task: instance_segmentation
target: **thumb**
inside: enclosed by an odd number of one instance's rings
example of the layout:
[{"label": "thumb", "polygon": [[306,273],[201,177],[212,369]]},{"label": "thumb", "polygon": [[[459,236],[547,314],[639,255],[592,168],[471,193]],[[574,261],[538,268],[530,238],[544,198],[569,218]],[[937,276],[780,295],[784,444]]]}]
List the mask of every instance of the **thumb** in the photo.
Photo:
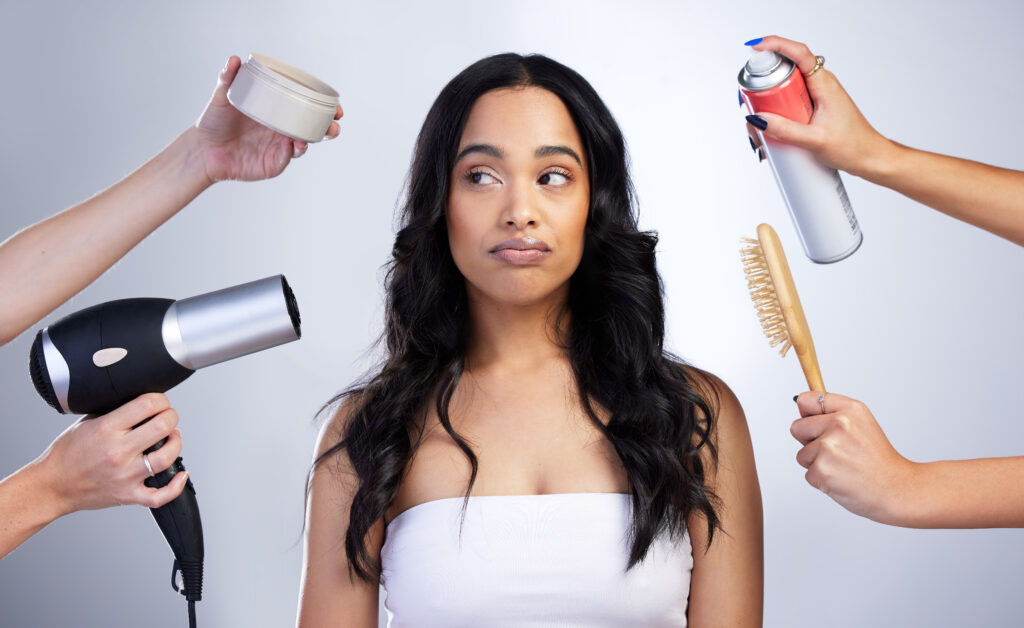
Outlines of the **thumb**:
[{"label": "thumb", "polygon": [[157,489],[146,487],[140,487],[140,491],[145,491],[139,495],[136,501],[138,504],[151,508],[158,508],[169,503],[178,497],[182,492],[185,487],[189,475],[187,471],[182,471],[177,473],[167,485],[161,488]]},{"label": "thumb", "polygon": [[[804,148],[808,148],[815,143],[815,131],[810,125],[797,122],[776,114],[762,112],[748,118],[761,118],[767,125],[761,129],[763,134],[775,139]],[[762,126],[751,120],[753,126]]]},{"label": "thumb", "polygon": [[232,55],[227,61],[224,67],[219,74],[217,84],[212,97],[212,102],[216,104],[228,104],[227,95],[228,90],[239,70],[241,66],[241,61],[239,57]]}]

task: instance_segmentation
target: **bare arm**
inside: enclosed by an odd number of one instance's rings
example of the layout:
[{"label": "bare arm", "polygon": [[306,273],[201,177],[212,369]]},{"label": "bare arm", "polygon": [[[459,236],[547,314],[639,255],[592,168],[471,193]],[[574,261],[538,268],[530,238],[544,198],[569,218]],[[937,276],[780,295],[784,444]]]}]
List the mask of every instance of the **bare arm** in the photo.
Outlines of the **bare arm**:
[{"label": "bare arm", "polygon": [[[308,498],[303,568],[301,581],[297,624],[298,628],[377,628],[379,583],[369,583],[350,574],[344,541],[349,519],[349,511],[357,486],[357,480],[346,453],[342,450],[315,468],[312,476]],[[341,439],[350,406],[346,404],[322,430],[316,450],[318,457]],[[379,557],[383,535],[383,522],[378,522],[371,530],[368,548],[373,556]]]},{"label": "bare arm", "polygon": [[917,484],[911,488],[908,501],[899,511],[900,526],[920,528],[961,528],[1024,527],[1024,457],[1011,457],[935,462],[918,464],[912,481]]},{"label": "bare arm", "polygon": [[[226,179],[256,180],[273,177],[283,171],[292,158],[301,156],[308,146],[262,127],[235,110],[227,100],[227,90],[242,62],[233,56],[219,75],[212,99],[198,121],[151,160],[119,182],[90,199],[23,230],[0,244],[0,345],[4,345],[68,299],[82,290],[159,226],[163,224],[214,182]],[[337,123],[332,123],[327,136],[335,137],[339,131]],[[340,106],[335,118],[342,116]]]},{"label": "bare arm", "polygon": [[132,174],[91,199],[20,231],[0,245],[0,315],[0,344],[5,344],[87,286],[149,234],[179,211],[210,184],[197,153],[199,149],[195,129],[189,129],[156,156]]},{"label": "bare arm", "polygon": [[[180,494],[187,478],[187,472],[179,472],[167,486],[157,489],[145,486],[143,482],[149,475],[142,458],[143,451],[164,437],[169,438],[163,447],[147,456],[155,473],[167,469],[179,455],[182,445],[180,433],[175,428],[179,418],[163,394],[146,394],[102,417],[78,421],[61,434],[39,458],[0,482],[0,558],[11,552],[28,538],[59,517],[78,510],[95,509],[124,504],[138,504],[153,508],[164,505]],[[151,416],[153,420],[133,430],[133,426]]]},{"label": "bare arm", "polygon": [[[1024,173],[906,147],[882,136],[867,121],[833,74],[823,67],[805,80],[816,106],[810,124],[804,125],[767,112],[758,115],[768,123],[764,134],[808,149],[823,163],[887,187],[941,212],[1024,246]],[[816,65],[815,57],[806,45],[771,35],[753,48],[760,50],[774,50],[793,60],[801,71],[808,72]],[[757,134],[750,129],[751,136],[757,144]]]},{"label": "bare arm", "polygon": [[[242,62],[232,56],[221,72],[213,96],[199,120],[150,161],[118,183],[85,202],[19,232],[0,245],[0,345],[5,344],[82,289],[215,181],[226,179],[256,180],[278,175],[292,159],[305,153],[307,143],[293,141],[251,121],[228,104],[226,93]],[[61,434],[39,458],[0,482],[0,558],[55,519],[72,511],[133,503],[157,508],[175,498],[185,486],[186,473],[179,473],[166,487],[156,490],[142,485],[148,473],[141,452],[165,436],[168,443],[148,457],[155,472],[168,468],[182,447],[180,433],[173,429],[178,419],[163,395],[146,395],[103,417],[80,421]],[[152,415],[159,415],[137,431],[131,428]],[[327,136],[337,136],[338,124],[332,123]]]},{"label": "bare arm", "polygon": [[893,189],[914,200],[938,210],[952,217],[971,224],[1024,247],[1024,172],[1000,168],[976,162],[923,151],[892,143],[888,156],[878,160],[873,169],[860,175],[873,182]]},{"label": "bare arm", "polygon": [[830,392],[825,398],[825,414],[821,410],[817,392],[806,392],[797,397],[802,418],[795,421],[790,431],[804,446],[797,455],[798,462],[807,469],[807,481],[853,513],[887,524],[915,528],[961,528],[1024,527],[1024,457],[1017,457],[916,463],[906,459],[895,450],[871,413],[862,402]]},{"label": "bare arm", "polygon": [[691,516],[690,531],[694,560],[691,582],[688,624],[694,628],[761,626],[763,610],[763,530],[761,498],[749,433],[742,409],[737,399],[725,384],[715,379],[715,387],[721,400],[717,426],[714,437],[718,447],[719,459],[717,466],[709,464],[709,485],[721,500],[717,512],[723,528],[715,532],[711,546],[705,551],[707,540],[706,520],[701,516]]}]

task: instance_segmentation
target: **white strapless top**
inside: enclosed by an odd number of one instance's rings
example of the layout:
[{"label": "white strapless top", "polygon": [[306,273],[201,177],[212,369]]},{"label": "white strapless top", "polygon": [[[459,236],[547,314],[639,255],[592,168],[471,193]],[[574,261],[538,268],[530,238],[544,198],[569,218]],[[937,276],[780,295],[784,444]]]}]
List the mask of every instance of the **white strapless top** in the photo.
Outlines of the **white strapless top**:
[{"label": "white strapless top", "polygon": [[693,557],[688,535],[676,542],[661,534],[652,545],[644,561],[627,572],[632,497],[616,493],[562,494],[470,497],[460,535],[461,496],[422,503],[402,513],[388,524],[386,539],[381,551],[383,588],[389,628],[422,627],[620,627],[624,626],[671,627],[685,626]]}]

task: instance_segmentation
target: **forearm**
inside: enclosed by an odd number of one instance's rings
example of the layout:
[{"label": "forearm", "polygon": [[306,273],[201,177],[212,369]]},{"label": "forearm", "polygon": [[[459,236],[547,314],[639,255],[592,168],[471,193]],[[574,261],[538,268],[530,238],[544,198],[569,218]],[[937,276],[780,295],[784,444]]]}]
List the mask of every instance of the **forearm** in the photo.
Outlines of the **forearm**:
[{"label": "forearm", "polygon": [[864,168],[853,173],[875,183],[888,187],[912,199],[960,220],[964,221],[1024,246],[1024,172],[995,167],[976,162],[919,150],[887,141],[879,154],[864,163]]},{"label": "forearm", "polygon": [[917,464],[900,501],[894,508],[896,512],[895,525],[918,528],[969,528],[1024,527],[1024,457],[1013,457],[933,462]]},{"label": "forearm", "polygon": [[5,556],[52,521],[66,513],[59,500],[51,490],[45,479],[45,473],[38,462],[32,462],[0,482],[0,558]]},{"label": "forearm", "polygon": [[202,159],[197,150],[195,129],[190,128],[144,165],[121,181],[88,200],[19,232],[0,245],[0,303],[5,304],[0,314],[0,345],[5,344],[87,286],[149,234],[183,208],[210,184]]}]

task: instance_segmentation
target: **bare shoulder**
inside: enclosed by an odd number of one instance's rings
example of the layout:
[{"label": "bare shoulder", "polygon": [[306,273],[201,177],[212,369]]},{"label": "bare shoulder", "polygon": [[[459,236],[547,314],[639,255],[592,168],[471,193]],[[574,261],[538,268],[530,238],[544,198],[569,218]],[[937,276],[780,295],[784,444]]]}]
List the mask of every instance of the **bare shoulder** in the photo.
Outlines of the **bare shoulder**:
[{"label": "bare shoulder", "polygon": [[349,425],[362,404],[360,393],[356,392],[348,395],[333,405],[333,410],[328,418],[321,427],[315,448],[315,459],[319,460],[327,454],[337,452],[347,464],[348,457],[339,446]]},{"label": "bare shoulder", "polygon": [[[317,628],[321,626],[377,626],[378,585],[352,576],[345,544],[352,502],[359,485],[358,478],[342,443],[346,430],[359,408],[360,399],[352,394],[339,404],[321,429],[316,445],[314,463],[308,488],[304,560],[299,607],[298,627],[303,628]],[[379,558],[383,529],[382,523],[377,522],[367,536],[367,548],[374,558]]]},{"label": "bare shoulder", "polygon": [[714,420],[712,426],[711,440],[717,451],[717,461],[711,462],[706,448],[703,457],[710,462],[705,482],[717,498],[715,508],[721,529],[709,538],[705,521],[700,513],[694,513],[689,523],[692,547],[697,548],[706,547],[706,551],[695,551],[691,583],[688,617],[690,626],[761,626],[763,586],[763,535],[761,499],[751,440],[744,413],[733,391],[716,375],[690,367],[684,367],[698,392],[713,402]]},{"label": "bare shoulder", "polygon": [[359,408],[360,402],[358,397],[350,395],[334,405],[330,416],[321,427],[315,446],[309,486],[311,498],[314,491],[321,493],[330,492],[332,500],[344,499],[346,503],[350,503],[358,487],[358,477],[343,442],[348,427]]},{"label": "bare shoulder", "polygon": [[741,488],[744,494],[751,488],[759,494],[752,442],[746,419],[738,398],[724,381],[712,373],[694,367],[681,365],[694,388],[707,401],[712,417],[708,438],[713,448],[701,448],[701,458],[705,465],[708,485],[722,500],[722,505],[727,506],[733,491],[726,487],[734,482],[733,490]]},{"label": "bare shoulder", "polygon": [[720,378],[712,373],[687,365],[677,364],[701,396],[706,400],[715,418],[713,437],[717,439],[717,435],[723,431],[727,433],[733,430],[740,429],[746,433],[746,419],[740,402],[729,386]]}]

